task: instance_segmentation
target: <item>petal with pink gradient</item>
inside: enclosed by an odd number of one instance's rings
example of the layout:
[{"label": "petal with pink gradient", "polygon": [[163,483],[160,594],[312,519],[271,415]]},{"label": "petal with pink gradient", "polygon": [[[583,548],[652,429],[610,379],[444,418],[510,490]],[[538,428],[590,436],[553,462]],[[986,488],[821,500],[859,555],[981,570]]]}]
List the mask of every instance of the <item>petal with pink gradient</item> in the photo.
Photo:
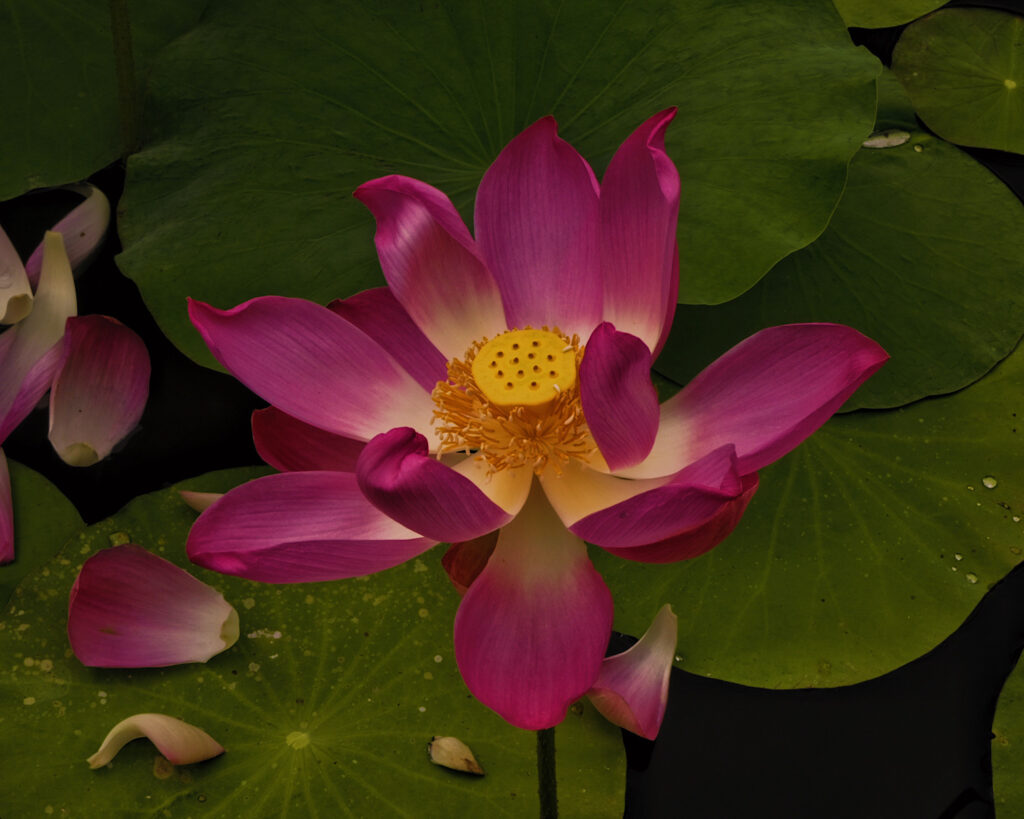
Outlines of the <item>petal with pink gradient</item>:
[{"label": "petal with pink gradient", "polygon": [[594,685],[610,635],[612,620],[612,596],[587,556],[585,544],[565,529],[537,487],[518,516],[500,532],[495,551],[462,600],[455,621],[454,634],[456,658],[464,681],[474,696],[513,725],[530,730],[544,729],[562,721],[569,705]]},{"label": "petal with pink gradient", "polygon": [[224,753],[225,749],[204,731],[179,719],[164,714],[144,713],[130,716],[114,726],[103,741],[100,748],[86,760],[92,770],[107,765],[128,742],[144,737],[149,739],[163,756],[174,765],[190,764],[206,760]]},{"label": "petal with pink gradient", "polygon": [[604,659],[596,682],[588,693],[589,699],[603,716],[616,725],[651,740],[656,738],[663,719],[668,697],[670,674],[677,642],[677,618],[667,603],[659,610],[652,623],[641,639],[626,651]]},{"label": "petal with pink gradient", "polygon": [[599,196],[597,183],[589,164],[566,142],[558,137],[556,121],[550,115],[536,122],[510,141],[483,176],[478,190],[474,220],[477,244],[500,289],[509,328],[556,326],[566,334],[587,338],[600,320],[602,293],[599,254]]},{"label": "petal with pink gradient", "polygon": [[261,458],[269,465],[280,471],[331,471],[354,472],[357,459],[364,446],[364,442],[340,436],[298,420],[274,407],[253,411],[251,421],[254,444]]},{"label": "petal with pink gradient", "polygon": [[360,488],[370,502],[385,514],[416,532],[439,541],[454,542],[471,540],[505,525],[521,508],[527,497],[532,479],[532,471],[526,468],[502,470],[488,476],[486,465],[480,457],[470,456],[453,468],[429,456],[426,439],[410,428],[397,428],[378,436],[368,443],[359,459],[357,473]]},{"label": "petal with pink gradient", "polygon": [[68,636],[75,655],[86,666],[113,668],[161,667],[184,663],[203,662],[234,644],[239,634],[238,614],[219,592],[173,564],[135,545],[125,545],[102,550],[85,561],[71,589],[68,613]]},{"label": "petal with pink gradient", "polygon": [[255,479],[230,491],[201,514],[192,527],[187,542],[188,557],[195,563],[219,572],[271,583],[312,582],[366,575],[396,566],[430,549],[437,541],[422,537],[381,513],[363,497],[354,474],[337,472],[288,472]]},{"label": "petal with pink gradient", "polygon": [[63,343],[62,362],[53,382],[50,401],[49,439],[60,458],[71,466],[89,466],[104,458],[139,423],[149,394],[150,362],[145,344],[136,333],[115,319],[100,314],[67,319]]},{"label": "petal with pink gradient", "polygon": [[762,330],[732,348],[701,372],[685,388],[662,405],[659,430],[652,452],[645,461],[618,473],[628,477],[646,478],[672,473],[680,463],[696,460],[726,442],[736,446],[739,472],[752,473],[792,450],[832,416],[862,383],[883,365],[889,357],[877,343],[848,326],[821,323],[784,325]]},{"label": "petal with pink gradient", "polygon": [[0,565],[12,562],[15,558],[15,551],[13,521],[13,507],[9,469],[2,448],[0,448]]},{"label": "petal with pink gradient", "polygon": [[218,500],[223,497],[223,493],[193,491],[194,490],[179,490],[179,495],[185,504],[195,511],[201,513],[211,506]]},{"label": "petal with pink gradient", "polygon": [[452,544],[442,557],[442,565],[459,594],[463,596],[486,565],[495,548],[500,529],[471,540]]},{"label": "petal with pink gradient", "polygon": [[270,296],[251,300],[224,312],[201,302],[189,300],[189,315],[214,355],[240,381],[277,408],[302,421],[346,437],[368,440],[382,431],[398,426],[413,426],[432,437],[430,422],[434,407],[428,393],[381,346],[354,325],[320,305],[300,299]]},{"label": "petal with pink gradient", "polygon": [[658,430],[659,409],[657,392],[650,378],[651,354],[645,342],[631,334],[618,331],[611,323],[605,322],[596,328],[587,342],[579,373],[582,408],[589,428],[608,467],[612,471],[637,464],[649,454]]},{"label": "petal with pink gradient", "polygon": [[415,323],[447,359],[461,358],[475,340],[494,336],[506,330],[505,316],[497,284],[485,266],[464,223],[446,195],[431,186],[405,176],[391,175],[362,184],[353,195],[370,209],[377,222],[375,242],[383,271],[392,292]]},{"label": "petal with pink gradient", "polygon": [[657,347],[663,332],[666,308],[673,291],[672,277],[678,277],[673,265],[680,192],[678,172],[664,149],[665,132],[677,110],[672,107],[650,118],[628,137],[613,157],[601,183],[600,210],[601,272],[604,290],[603,316],[620,330],[641,338],[652,352]]},{"label": "petal with pink gradient", "polygon": [[33,299],[32,290],[26,271],[16,250],[4,231],[0,227],[0,324],[14,324],[20,321],[31,312]]},{"label": "petal with pink gradient", "polygon": [[[67,189],[82,195],[86,198],[57,223],[51,230],[62,235],[72,270],[76,271],[88,261],[101,244],[110,221],[110,207],[108,199],[100,189],[90,184],[68,186]],[[44,247],[41,243],[30,256],[25,265],[28,276],[33,286],[37,284],[42,265]]]},{"label": "petal with pink gradient", "polygon": [[447,379],[446,359],[416,325],[402,306],[386,286],[363,291],[345,299],[337,299],[328,304],[328,309],[350,322],[379,344],[388,353],[428,392],[432,391],[437,381]]}]

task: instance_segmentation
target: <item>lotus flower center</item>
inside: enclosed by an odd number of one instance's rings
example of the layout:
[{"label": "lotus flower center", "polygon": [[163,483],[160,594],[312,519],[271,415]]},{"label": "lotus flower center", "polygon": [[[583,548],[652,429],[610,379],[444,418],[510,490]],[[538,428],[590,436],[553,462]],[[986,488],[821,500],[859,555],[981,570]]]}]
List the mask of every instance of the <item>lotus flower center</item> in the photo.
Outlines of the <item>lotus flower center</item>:
[{"label": "lotus flower center", "polygon": [[439,454],[454,452],[479,453],[488,463],[492,471],[527,466],[540,473],[550,462],[557,472],[572,457],[586,462],[597,449],[583,416],[576,374],[584,353],[577,336],[567,337],[554,328],[508,330],[493,339],[485,338],[472,344],[464,359],[454,359],[448,363],[448,381],[439,382],[431,395],[437,407],[434,416],[441,442]]}]

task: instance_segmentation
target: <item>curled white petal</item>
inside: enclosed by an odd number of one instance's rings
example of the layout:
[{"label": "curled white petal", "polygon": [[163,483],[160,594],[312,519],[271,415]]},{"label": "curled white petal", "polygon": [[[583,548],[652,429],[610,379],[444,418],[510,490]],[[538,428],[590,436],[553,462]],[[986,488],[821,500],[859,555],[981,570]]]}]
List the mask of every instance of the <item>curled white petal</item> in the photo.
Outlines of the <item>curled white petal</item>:
[{"label": "curled white petal", "polygon": [[203,730],[165,714],[144,713],[130,716],[114,726],[103,741],[98,751],[87,759],[90,768],[97,769],[109,763],[125,744],[135,739],[147,737],[163,756],[175,765],[189,764],[209,759],[222,753],[226,750]]}]

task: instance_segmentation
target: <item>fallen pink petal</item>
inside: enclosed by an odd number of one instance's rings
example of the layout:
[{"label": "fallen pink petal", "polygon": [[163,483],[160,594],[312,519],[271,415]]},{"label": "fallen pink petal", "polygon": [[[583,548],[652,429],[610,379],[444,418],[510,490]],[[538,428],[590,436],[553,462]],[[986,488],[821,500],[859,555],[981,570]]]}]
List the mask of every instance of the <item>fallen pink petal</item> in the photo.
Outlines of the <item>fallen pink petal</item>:
[{"label": "fallen pink petal", "polygon": [[651,625],[641,639],[626,651],[604,659],[596,681],[588,694],[589,699],[603,716],[616,725],[648,739],[655,739],[662,723],[668,698],[669,679],[677,642],[677,618],[669,605],[665,605],[659,611]]},{"label": "fallen pink petal", "polygon": [[240,635],[238,614],[219,592],[173,564],[135,545],[125,545],[102,550],[86,560],[71,589],[68,613],[68,635],[74,655],[86,666],[113,668],[160,667],[184,663],[203,662],[234,644]]},{"label": "fallen pink petal", "polygon": [[104,739],[97,751],[86,760],[91,769],[98,769],[110,763],[117,754],[127,743],[140,738],[147,738],[168,761],[175,765],[191,764],[211,759],[225,752],[224,748],[206,732],[193,725],[171,716],[154,713],[140,713],[126,718],[113,727]]},{"label": "fallen pink petal", "polygon": [[62,358],[51,388],[49,438],[60,459],[73,466],[90,466],[109,455],[113,447],[137,425],[145,406],[149,393],[150,363],[146,347],[138,335],[115,319],[99,315],[68,318],[64,335]]},{"label": "fallen pink petal", "polygon": [[[376,247],[388,286],[326,306],[270,295],[224,310],[192,300],[189,315],[214,355],[237,378],[272,405],[253,425],[261,455],[284,472],[233,489],[200,516],[189,535],[188,556],[200,565],[243,577],[277,583],[346,578],[391,567],[445,541],[453,544],[443,562],[463,598],[455,621],[455,651],[462,676],[473,695],[515,726],[539,730],[560,723],[571,703],[598,685],[612,625],[612,596],[588,558],[586,541],[628,559],[655,562],[683,560],[712,549],[735,527],[758,486],[757,470],[791,450],[821,425],[888,357],[879,345],[849,327],[827,324],[792,325],[764,330],[723,355],[675,397],[659,406],[649,370],[671,327],[678,286],[677,222],[680,184],[663,140],[675,109],[648,118],[620,147],[600,184],[585,159],[558,135],[554,118],[542,118],[509,142],[482,178],[474,207],[475,238],[444,192],[397,174],[366,182],[355,193],[377,219]],[[636,660],[623,659],[604,672],[620,698],[639,732],[656,732],[661,714],[628,686]],[[668,638],[650,638],[633,657],[659,646]]]}]

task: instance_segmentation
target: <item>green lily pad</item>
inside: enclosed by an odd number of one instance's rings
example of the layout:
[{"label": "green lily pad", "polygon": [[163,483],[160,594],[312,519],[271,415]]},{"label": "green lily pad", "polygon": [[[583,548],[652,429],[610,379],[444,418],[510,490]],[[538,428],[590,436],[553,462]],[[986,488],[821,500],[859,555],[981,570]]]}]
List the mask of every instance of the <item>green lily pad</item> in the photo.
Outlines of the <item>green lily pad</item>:
[{"label": "green lily pad", "polygon": [[992,762],[996,814],[999,819],[1012,819],[1024,814],[1024,665],[1019,663],[1008,678],[1000,695],[993,723]]},{"label": "green lily pad", "polygon": [[[555,114],[562,132],[600,171],[630,131],[659,109],[678,104],[681,112],[669,135],[669,149],[685,181],[680,220],[683,298],[697,302],[721,302],[746,290],[779,259],[821,233],[843,188],[849,159],[871,128],[876,60],[853,46],[830,4],[809,0],[781,5],[763,0],[742,0],[726,8],[709,0],[618,2],[581,0],[482,5],[465,0],[431,3],[309,2],[297,10],[269,0],[214,2],[201,25],[162,53],[152,74],[147,105],[149,144],[130,161],[120,231],[125,249],[118,263],[139,285],[152,312],[169,338],[194,359],[212,366],[212,359],[186,318],[183,301],[189,295],[225,308],[254,296],[275,292],[324,302],[382,283],[373,243],[373,220],[350,193],[365,180],[394,172],[415,176],[443,189],[468,219],[479,178],[508,140],[542,115]],[[786,49],[767,50],[771,42],[786,42]]]},{"label": "green lily pad", "polygon": [[944,5],[947,0],[833,0],[835,6],[848,27],[883,28],[901,25],[916,19]]},{"label": "green lily pad", "polygon": [[[62,184],[82,179],[116,160],[122,153],[115,67],[108,0],[78,0],[72,5],[51,0],[0,0],[0,31],[4,32],[4,46],[0,51],[0,72],[5,84],[4,119],[13,126],[0,129],[0,200],[8,199],[38,187]],[[195,23],[208,0],[176,0],[172,3],[131,2],[130,7],[136,75],[143,78],[159,48]]]},{"label": "green lily pad", "polygon": [[[535,734],[513,728],[472,698],[459,677],[452,650],[452,622],[458,599],[434,553],[378,576],[334,583],[272,586],[226,577],[191,566],[184,556],[184,538],[195,516],[170,489],[138,498],[113,518],[83,530],[47,568],[27,579],[15,592],[0,631],[0,654],[7,659],[0,674],[0,723],[8,740],[0,751],[0,765],[19,772],[19,789],[5,794],[5,808],[12,816],[53,815],[114,816],[145,812],[174,818],[209,812],[225,816],[537,816]],[[234,647],[203,664],[146,670],[85,669],[70,653],[65,632],[67,595],[81,562],[95,551],[128,538],[183,566],[224,593],[240,613],[242,637]],[[624,759],[620,734],[586,702],[556,730],[562,813],[571,816],[621,816],[624,796]],[[204,729],[228,749],[224,755],[209,762],[172,769],[145,740],[129,744],[107,768],[91,771],[85,762],[112,726],[128,715],[144,712],[168,713]],[[425,746],[433,735],[457,736],[472,749],[487,775],[473,778],[430,764]],[[234,470],[182,483],[183,488],[220,492],[254,472]]]},{"label": "green lily pad", "polygon": [[15,561],[0,567],[0,605],[6,604],[17,585],[27,576],[45,566],[73,534],[83,526],[82,520],[74,506],[56,487],[38,473],[18,463],[8,460],[11,485],[15,533]]},{"label": "green lily pad", "polygon": [[913,114],[895,80],[887,71],[880,84],[879,130],[901,129],[910,139],[897,147],[860,150],[851,164],[847,190],[824,234],[808,247],[787,257],[751,290],[728,304],[712,307],[679,307],[671,336],[656,366],[664,375],[683,384],[723,352],[760,328],[789,322],[826,321],[851,325],[880,342],[892,359],[855,394],[845,408],[898,406],[929,395],[951,392],[975,381],[1012,350],[1024,332],[1024,206],[993,174],[958,149],[922,131],[913,124]]},{"label": "green lily pad", "polygon": [[853,683],[883,674],[926,652],[956,629],[990,586],[1020,560],[1024,544],[1024,477],[1020,458],[1024,436],[1024,346],[977,383],[954,395],[928,399],[895,411],[853,413],[834,418],[790,455],[761,472],[761,485],[736,531],[713,551],[694,560],[665,565],[634,564],[592,549],[595,564],[614,592],[619,630],[637,634],[645,627],[640,614],[667,601],[679,615],[679,650],[686,670],[752,685],[770,687],[834,686]]},{"label": "green lily pad", "polygon": [[998,10],[978,8],[954,8],[940,11],[908,27],[900,37],[893,54],[893,69],[907,90],[920,118],[941,137],[957,144],[1024,153],[1024,18]]}]

